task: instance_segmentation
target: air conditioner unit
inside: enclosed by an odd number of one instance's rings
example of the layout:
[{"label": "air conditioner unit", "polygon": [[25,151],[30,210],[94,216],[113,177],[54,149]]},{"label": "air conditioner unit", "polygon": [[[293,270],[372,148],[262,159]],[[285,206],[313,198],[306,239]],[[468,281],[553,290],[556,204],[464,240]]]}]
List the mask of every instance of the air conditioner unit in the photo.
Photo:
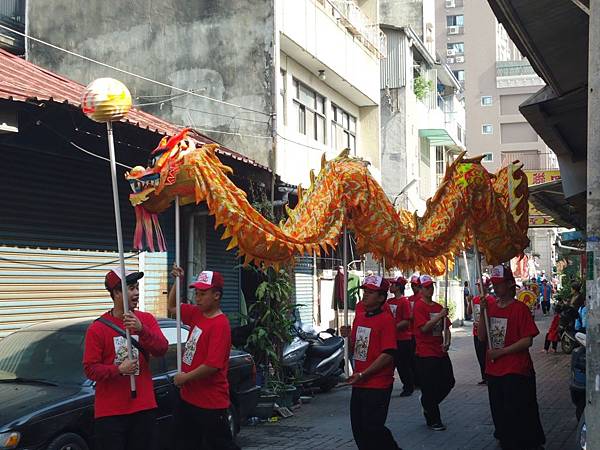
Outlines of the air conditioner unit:
[{"label": "air conditioner unit", "polygon": [[446,8],[454,8],[455,6],[455,0],[446,0]]},{"label": "air conditioner unit", "polygon": [[448,57],[447,60],[447,64],[453,64],[455,62],[455,58],[451,57]]},{"label": "air conditioner unit", "polygon": [[465,61],[465,60],[464,56],[456,56],[455,60],[457,64],[458,63],[464,63]]},{"label": "air conditioner unit", "polygon": [[454,56],[456,52],[456,50],[454,49],[447,49],[447,56]]},{"label": "air conditioner unit", "polygon": [[459,34],[460,28],[459,26],[448,26],[447,29],[447,34],[450,35],[454,35]]}]

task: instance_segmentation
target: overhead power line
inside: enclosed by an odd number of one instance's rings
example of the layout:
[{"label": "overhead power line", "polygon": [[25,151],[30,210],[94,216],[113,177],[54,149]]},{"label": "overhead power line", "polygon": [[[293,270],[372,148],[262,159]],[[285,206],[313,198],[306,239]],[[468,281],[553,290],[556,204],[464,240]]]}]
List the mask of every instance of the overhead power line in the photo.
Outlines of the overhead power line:
[{"label": "overhead power line", "polygon": [[184,89],[161,82],[111,65],[83,55],[77,53],[40,39],[21,32],[10,27],[0,24],[0,28],[1,28],[41,44],[93,63],[148,82],[180,92],[228,106],[233,107],[263,115],[268,116],[272,114],[235,104],[203,95],[188,89]]}]

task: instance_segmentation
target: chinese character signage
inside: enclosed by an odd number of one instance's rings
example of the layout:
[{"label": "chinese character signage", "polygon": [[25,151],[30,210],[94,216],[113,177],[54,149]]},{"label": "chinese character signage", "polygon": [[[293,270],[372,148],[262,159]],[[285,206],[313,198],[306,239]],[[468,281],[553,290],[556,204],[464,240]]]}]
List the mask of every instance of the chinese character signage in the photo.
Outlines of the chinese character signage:
[{"label": "chinese character signage", "polygon": [[[524,170],[527,176],[529,186],[546,183],[560,179],[560,171],[556,169],[554,170]],[[530,201],[529,206],[529,227],[549,227],[556,226],[553,218],[541,212],[534,207]]]}]

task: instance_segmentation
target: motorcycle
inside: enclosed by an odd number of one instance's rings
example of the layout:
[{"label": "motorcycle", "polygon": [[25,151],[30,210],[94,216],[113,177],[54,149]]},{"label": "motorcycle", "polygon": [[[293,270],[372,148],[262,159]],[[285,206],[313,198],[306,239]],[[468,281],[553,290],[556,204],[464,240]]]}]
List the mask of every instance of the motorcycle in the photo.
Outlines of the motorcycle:
[{"label": "motorcycle", "polygon": [[578,448],[586,449],[586,429],[585,416],[586,394],[586,334],[577,332],[575,336],[580,346],[573,351],[571,359],[571,374],[570,387],[571,398],[576,408],[576,416],[579,422],[578,426],[577,437]]},{"label": "motorcycle", "polygon": [[328,392],[336,386],[343,371],[344,365],[344,338],[335,335],[333,330],[317,333],[311,330],[305,330],[297,321],[293,328],[294,337],[291,343],[285,346],[283,350],[282,366],[286,379],[298,386],[305,389],[316,387],[323,392]]},{"label": "motorcycle", "polygon": [[559,333],[559,337],[562,351],[566,354],[571,354],[576,347],[581,346],[575,337],[575,322],[578,316],[577,310],[573,306],[565,305],[560,312]]}]

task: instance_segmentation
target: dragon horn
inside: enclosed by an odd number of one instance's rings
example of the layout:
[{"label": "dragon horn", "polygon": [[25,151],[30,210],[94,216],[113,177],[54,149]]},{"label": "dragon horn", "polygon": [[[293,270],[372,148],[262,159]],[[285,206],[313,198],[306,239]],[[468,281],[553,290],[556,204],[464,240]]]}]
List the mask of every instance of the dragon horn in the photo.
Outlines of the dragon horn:
[{"label": "dragon horn", "polygon": [[321,170],[325,170],[324,169],[326,165],[327,161],[325,154],[326,153],[323,153],[321,159]]}]

